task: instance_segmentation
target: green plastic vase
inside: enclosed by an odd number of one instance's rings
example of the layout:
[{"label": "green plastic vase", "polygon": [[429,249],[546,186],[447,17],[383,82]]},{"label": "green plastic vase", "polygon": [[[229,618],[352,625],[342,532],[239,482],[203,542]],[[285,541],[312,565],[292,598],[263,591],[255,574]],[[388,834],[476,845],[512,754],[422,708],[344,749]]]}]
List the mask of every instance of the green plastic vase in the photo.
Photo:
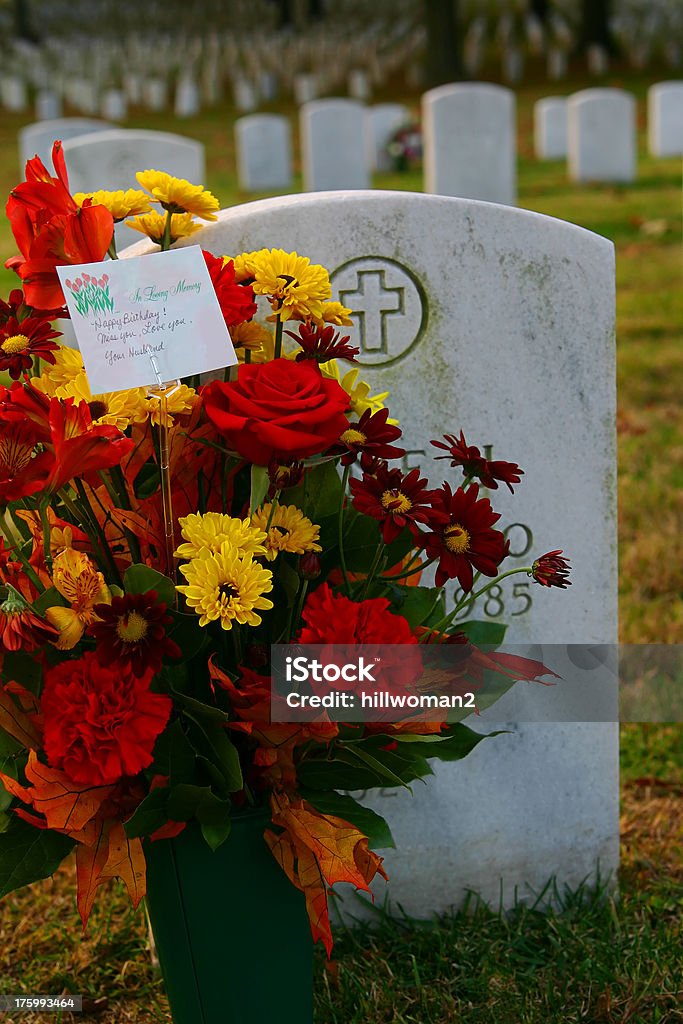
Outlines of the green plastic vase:
[{"label": "green plastic vase", "polygon": [[147,901],[150,919],[174,1024],[312,1024],[312,942],[303,894],[291,884],[271,854],[262,836],[270,816],[260,811],[234,816],[230,837],[213,853],[195,825],[188,826],[176,839],[145,843],[147,863]]}]

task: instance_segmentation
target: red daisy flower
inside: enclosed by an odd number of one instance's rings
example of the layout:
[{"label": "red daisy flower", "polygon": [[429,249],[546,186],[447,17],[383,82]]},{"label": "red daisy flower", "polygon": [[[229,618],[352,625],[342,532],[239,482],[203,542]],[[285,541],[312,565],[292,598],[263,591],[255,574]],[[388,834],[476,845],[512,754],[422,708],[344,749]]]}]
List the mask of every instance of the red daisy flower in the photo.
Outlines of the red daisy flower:
[{"label": "red daisy flower", "polygon": [[419,477],[419,469],[413,469],[406,475],[398,469],[388,469],[385,464],[377,467],[374,474],[365,473],[362,479],[351,479],[350,484],[354,506],[358,511],[379,521],[382,525],[384,543],[389,544],[397,537],[406,525],[415,536],[419,535],[418,523],[433,522],[436,514],[431,508],[431,492],[427,490],[427,480]]},{"label": "red daisy flower", "polygon": [[285,332],[301,346],[302,351],[297,354],[296,361],[302,361],[306,359],[314,359],[319,363],[328,361],[332,359],[345,359],[353,362],[361,349],[349,345],[350,336],[341,337],[339,333],[335,331],[333,326],[318,326],[304,323],[300,326],[298,335],[291,331]]},{"label": "red daisy flower", "polygon": [[113,597],[111,604],[98,604],[93,608],[100,620],[89,627],[89,634],[95,637],[97,644],[96,654],[101,665],[107,665],[116,662],[130,666],[134,675],[140,679],[148,672],[155,674],[161,670],[163,657],[180,658],[183,654],[177,644],[166,635],[166,627],[172,623],[172,616],[167,613],[167,603],[157,601],[157,591],[151,590],[146,592]]},{"label": "red daisy flower", "polygon": [[227,328],[236,326],[252,318],[257,310],[252,287],[247,284],[237,283],[235,275],[234,264],[232,260],[224,261],[222,257],[217,257],[203,249],[204,259],[208,269]]},{"label": "red daisy flower", "polygon": [[445,444],[440,441],[431,441],[432,445],[445,451],[448,455],[434,457],[438,459],[451,458],[451,467],[462,467],[466,477],[477,477],[485,487],[491,489],[498,489],[498,480],[505,482],[511,492],[513,492],[512,484],[518,484],[523,473],[519,466],[513,463],[498,460],[494,461],[488,460],[482,455],[478,447],[467,445],[462,429],[458,438],[453,435],[444,435]]},{"label": "red daisy flower", "polygon": [[271,458],[267,470],[270,484],[268,493],[268,497],[272,499],[278,491],[294,487],[302,481],[304,473],[303,461],[281,458]]},{"label": "red daisy flower", "polygon": [[360,454],[365,453],[386,459],[399,458],[405,455],[405,450],[391,444],[403,434],[399,427],[388,423],[389,410],[385,408],[374,413],[368,408],[357,423],[350,423],[348,427],[341,435],[338,443],[332,451],[336,454],[343,453],[341,461],[343,465],[351,465]]},{"label": "red daisy flower", "polygon": [[55,359],[54,353],[59,347],[53,339],[61,336],[61,332],[54,330],[49,321],[38,317],[29,317],[19,322],[15,316],[10,316],[0,334],[0,370],[8,371],[11,378],[15,380],[32,367],[34,358],[38,357],[54,365]]},{"label": "red daisy flower", "polygon": [[62,661],[46,671],[41,707],[44,717],[44,748],[50,767],[61,769],[73,782],[96,786],[116,783],[124,776],[134,776],[152,763],[155,740],[164,729],[173,704],[168,696],[150,691],[151,672],[137,679],[128,666],[117,663],[109,667],[100,665],[95,652],[89,651],[81,659]]},{"label": "red daisy flower", "polygon": [[28,604],[13,587],[9,587],[8,597],[0,605],[0,647],[5,651],[23,651],[32,652],[50,642],[56,641],[59,636],[58,630],[34,612]]},{"label": "red daisy flower", "polygon": [[441,586],[449,579],[457,578],[463,590],[469,593],[473,584],[473,569],[491,577],[497,576],[498,567],[508,553],[509,543],[501,532],[491,527],[500,519],[500,515],[494,512],[488,499],[478,497],[479,491],[478,484],[465,489],[459,487],[454,493],[446,482],[439,490],[432,492],[432,506],[436,515],[435,521],[431,523],[432,531],[423,538],[423,543],[429,557],[439,560],[436,572],[436,585]]},{"label": "red daisy flower", "polygon": [[26,316],[28,310],[25,304],[24,296],[21,289],[13,289],[10,293],[7,302],[0,298],[0,326],[4,326],[11,317],[19,318],[19,314]]},{"label": "red daisy flower", "polygon": [[533,562],[530,574],[538,584],[548,587],[566,588],[572,584],[568,578],[571,563],[562,556],[563,550],[559,549],[547,553],[541,556]]}]

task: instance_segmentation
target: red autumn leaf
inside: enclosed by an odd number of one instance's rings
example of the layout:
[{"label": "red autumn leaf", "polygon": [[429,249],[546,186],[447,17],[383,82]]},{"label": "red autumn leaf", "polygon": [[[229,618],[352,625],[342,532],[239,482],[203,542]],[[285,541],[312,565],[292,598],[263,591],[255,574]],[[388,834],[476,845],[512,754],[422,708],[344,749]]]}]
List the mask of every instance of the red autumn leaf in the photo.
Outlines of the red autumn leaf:
[{"label": "red autumn leaf", "polygon": [[76,851],[77,902],[78,910],[85,929],[93,905],[96,892],[102,880],[102,872],[109,857],[109,844],[108,840],[109,822],[102,819],[97,822],[96,833],[93,843],[87,845],[80,843]]},{"label": "red autumn leaf", "polygon": [[8,792],[33,808],[38,813],[44,815],[48,827],[69,834],[79,833],[97,813],[103,802],[112,792],[113,786],[94,786],[74,783],[60,770],[50,768],[39,761],[35,752],[31,749],[25,771],[26,777],[31,786],[27,788],[0,772],[0,779]]},{"label": "red autumn leaf", "polygon": [[134,907],[136,909],[146,892],[146,868],[141,839],[127,837],[122,823],[114,820],[109,833],[109,855],[101,875],[102,879],[118,877],[124,882]]},{"label": "red autumn leaf", "polygon": [[8,683],[6,687],[0,686],[0,727],[24,746],[34,750],[40,748],[41,740],[38,730],[26,712],[19,708],[8,690],[13,685]]}]

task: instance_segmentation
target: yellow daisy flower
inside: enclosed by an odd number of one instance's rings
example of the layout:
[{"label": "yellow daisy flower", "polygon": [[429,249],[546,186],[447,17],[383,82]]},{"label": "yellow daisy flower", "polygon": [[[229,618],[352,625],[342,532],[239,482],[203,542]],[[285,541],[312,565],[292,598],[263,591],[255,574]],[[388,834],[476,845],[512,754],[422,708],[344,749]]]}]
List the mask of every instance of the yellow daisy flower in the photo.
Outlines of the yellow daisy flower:
[{"label": "yellow daisy flower", "polygon": [[73,398],[77,404],[83,400],[88,405],[93,424],[105,424],[112,425],[123,431],[132,423],[141,422],[145,419],[145,389],[136,389],[95,395],[91,393],[80,353],[63,347],[57,355],[55,366],[46,365],[40,377],[32,378],[31,383],[34,387],[50,397],[55,397],[60,399]]},{"label": "yellow daisy flower", "polygon": [[264,249],[257,252],[248,254],[240,265],[240,271],[249,270],[253,277],[254,294],[267,296],[275,315],[269,318],[285,321],[291,319],[322,318],[324,301],[332,295],[328,271],[320,265],[312,264],[308,258],[300,256],[295,252],[288,253],[280,249]]},{"label": "yellow daisy flower", "polygon": [[151,199],[144,191],[133,189],[114,191],[100,190],[92,192],[76,192],[73,197],[78,206],[82,206],[84,201],[89,198],[97,205],[101,205],[108,209],[115,221],[121,221],[128,217],[144,214],[151,210]]},{"label": "yellow daisy flower", "polygon": [[69,603],[71,607],[55,606],[47,609],[44,616],[61,634],[55,645],[60,650],[70,650],[79,642],[88,626],[98,619],[93,609],[96,604],[103,603],[111,604],[111,595],[102,575],[96,568],[87,555],[67,547],[53,561],[53,586]]},{"label": "yellow daisy flower", "polygon": [[270,359],[274,348],[274,337],[273,332],[263,325],[253,321],[246,321],[230,329],[230,334],[234,347],[254,352],[271,350]]},{"label": "yellow daisy flower", "polygon": [[224,543],[243,554],[261,555],[266,553],[264,543],[266,536],[265,532],[253,526],[248,517],[243,520],[219,513],[210,512],[203,514],[192,514],[178,519],[182,536],[186,542],[180,545],[175,553],[177,557],[190,559],[196,557],[203,548],[215,553],[219,551]]},{"label": "yellow daisy flower", "polygon": [[[384,408],[384,401],[389,395],[388,391],[380,393],[374,396],[370,394],[370,386],[364,381],[358,379],[360,371],[358,367],[348,370],[342,377],[337,360],[332,360],[321,365],[320,368],[324,376],[334,379],[341,385],[348,394],[350,399],[350,409],[359,419],[364,412],[369,409],[374,413]],[[388,423],[395,424],[399,421],[389,418]]]},{"label": "yellow daisy flower", "polygon": [[140,185],[152,194],[155,200],[159,202],[164,209],[174,214],[189,213],[209,221],[217,220],[216,214],[220,207],[217,198],[202,186],[193,184],[183,179],[175,177],[163,171],[149,169],[137,173],[136,178]]},{"label": "yellow daisy flower", "polygon": [[258,626],[262,619],[256,612],[272,609],[274,603],[262,595],[273,590],[272,573],[253,560],[252,554],[243,555],[228,543],[224,543],[218,552],[212,552],[205,548],[193,559],[179,568],[187,581],[187,585],[178,586],[176,590],[185,595],[187,603],[199,617],[199,626],[204,626],[213,621],[219,621],[223,629],[230,630],[234,623]]},{"label": "yellow daisy flower", "polygon": [[[163,240],[166,220],[166,216],[156,211],[153,211],[145,215],[136,217],[132,220],[126,221],[127,226],[146,235],[156,244],[161,245]],[[201,229],[201,225],[194,220],[191,213],[183,213],[181,214],[173,214],[171,218],[170,243],[172,244],[181,238],[188,237]]]},{"label": "yellow daisy flower", "polygon": [[[323,549],[318,543],[320,527],[314,524],[294,505],[286,506],[278,505],[272,515],[266,541],[266,559],[273,562],[279,552],[283,551],[301,555],[307,552],[319,552]],[[271,515],[272,505],[267,503],[253,513],[251,519],[252,525],[265,532]]]}]

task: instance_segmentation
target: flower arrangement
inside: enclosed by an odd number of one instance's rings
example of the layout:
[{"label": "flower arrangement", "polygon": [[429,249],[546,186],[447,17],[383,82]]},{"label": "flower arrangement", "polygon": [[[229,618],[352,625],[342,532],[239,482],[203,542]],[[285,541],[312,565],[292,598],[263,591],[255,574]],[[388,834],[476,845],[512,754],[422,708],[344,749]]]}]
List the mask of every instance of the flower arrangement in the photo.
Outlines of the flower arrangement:
[{"label": "flower arrangement", "polygon": [[[338,881],[366,890],[384,867],[374,847],[388,844],[387,824],[344,791],[407,784],[430,773],[429,759],[463,757],[482,737],[457,720],[341,724],[323,712],[306,724],[271,721],[270,654],[271,644],[456,644],[475,671],[485,657],[468,637],[486,637],[478,623],[462,622],[471,601],[501,579],[509,547],[486,491],[519,484],[523,471],[514,463],[489,460],[460,433],[433,440],[436,458],[446,459],[449,479],[434,490],[417,469],[401,469],[401,430],[380,395],[372,395],[353,364],[357,353],[342,330],[352,312],[333,300],[328,271],[298,254],[274,249],[227,256],[203,253],[239,365],[207,385],[187,379],[165,401],[143,389],[92,395],[79,352],[60,346],[53,321],[67,312],[55,267],[116,258],[114,223],[125,220],[164,250],[215,217],[219,202],[203,188],[151,169],[138,174],[141,190],[70,195],[61,146],[54,144],[54,175],[35,157],[9,198],[7,212],[20,254],[8,262],[22,282],[0,306],[0,368],[8,377],[0,395],[0,894],[50,874],[75,850],[79,910],[85,925],[99,886],[110,877],[122,878],[135,905],[145,893],[144,843],[164,842],[192,825],[214,850],[229,839],[232,815],[251,805],[271,808],[265,840],[290,880],[305,893],[313,936],[332,948],[326,893]],[[543,587],[567,587],[568,562],[554,550],[521,569]],[[160,431],[167,434],[175,552],[166,556]],[[543,665],[499,654],[484,662],[509,680],[541,678]],[[108,274],[76,278],[66,286],[106,307]],[[426,569],[435,573],[434,585],[420,583]],[[445,589],[457,580],[461,601]]]}]

